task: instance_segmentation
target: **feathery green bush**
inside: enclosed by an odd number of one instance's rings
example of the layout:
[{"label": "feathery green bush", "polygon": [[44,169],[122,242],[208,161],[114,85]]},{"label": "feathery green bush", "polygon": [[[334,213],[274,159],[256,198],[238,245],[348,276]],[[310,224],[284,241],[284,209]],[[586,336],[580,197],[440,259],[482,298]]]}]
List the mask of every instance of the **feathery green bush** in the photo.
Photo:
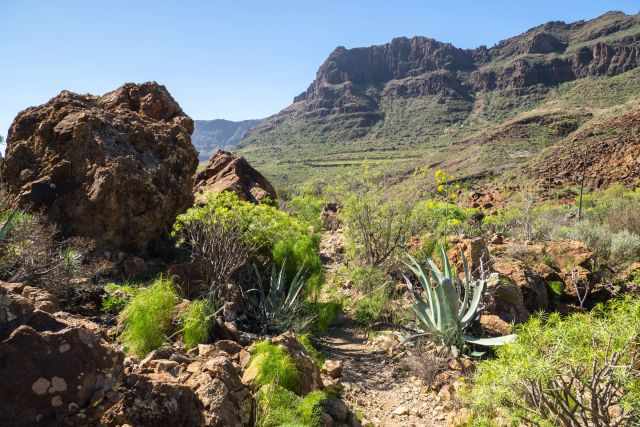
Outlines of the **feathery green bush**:
[{"label": "feathery green bush", "polygon": [[196,300],[191,302],[186,310],[181,317],[183,332],[183,341],[186,348],[189,349],[201,344],[208,342],[209,337],[212,325],[212,320],[210,317],[211,312],[209,304],[207,300]]},{"label": "feathery green bush", "polygon": [[292,358],[285,349],[268,341],[261,341],[255,345],[251,351],[251,358],[247,370],[256,370],[257,374],[255,378],[256,385],[261,386],[272,384],[280,386],[295,393],[298,391],[300,384],[300,374]]},{"label": "feathery green bush", "polygon": [[126,350],[138,356],[142,356],[159,347],[165,342],[171,326],[175,307],[179,299],[173,285],[172,281],[161,277],[155,280],[148,288],[140,289],[130,301],[120,314],[120,318],[124,325],[124,329],[121,338]]},{"label": "feathery green bush", "polygon": [[104,288],[106,295],[103,299],[102,304],[102,310],[107,313],[116,314],[120,313],[131,299],[135,295],[139,288],[132,284],[127,283],[123,284],[109,283]]},{"label": "feathery green bush", "polygon": [[327,399],[326,393],[319,391],[312,392],[303,398],[288,390],[275,384],[271,384],[261,387],[256,396],[257,410],[257,418],[256,425],[259,427],[321,427],[321,418],[322,402]]}]

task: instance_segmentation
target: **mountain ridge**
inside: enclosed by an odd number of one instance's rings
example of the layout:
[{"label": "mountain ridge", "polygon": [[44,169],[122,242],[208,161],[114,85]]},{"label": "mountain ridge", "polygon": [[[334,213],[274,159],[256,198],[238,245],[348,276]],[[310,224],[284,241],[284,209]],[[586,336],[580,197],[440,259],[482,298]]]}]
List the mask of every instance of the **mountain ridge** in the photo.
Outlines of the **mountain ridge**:
[{"label": "mountain ridge", "polygon": [[[294,166],[311,170],[321,167],[333,168],[390,150],[411,152],[404,157],[421,156],[431,164],[430,157],[415,153],[417,147],[430,150],[467,139],[475,132],[495,127],[525,111],[550,100],[559,87],[574,82],[619,76],[640,67],[640,15],[628,15],[622,12],[608,12],[594,19],[569,23],[553,21],[532,28],[521,34],[504,40],[489,48],[462,49],[427,37],[395,38],[386,44],[352,48],[337,47],[320,66],[313,81],[288,107],[269,117],[248,132],[239,145],[241,152],[253,161],[261,162],[278,175],[275,179],[291,180],[293,174],[304,176],[309,174],[295,171]],[[575,117],[570,119],[577,125],[582,123],[583,112],[575,111]],[[355,150],[365,155],[348,155]],[[540,126],[555,126],[548,123]]]}]

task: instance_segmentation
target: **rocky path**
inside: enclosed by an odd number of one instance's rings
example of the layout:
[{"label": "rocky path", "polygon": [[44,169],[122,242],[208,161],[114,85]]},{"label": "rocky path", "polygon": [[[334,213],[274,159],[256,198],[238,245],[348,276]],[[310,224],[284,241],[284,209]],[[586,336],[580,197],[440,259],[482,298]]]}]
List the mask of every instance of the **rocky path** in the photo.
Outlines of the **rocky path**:
[{"label": "rocky path", "polygon": [[389,335],[383,335],[368,341],[366,332],[351,325],[345,325],[332,331],[320,340],[320,348],[329,358],[343,363],[342,383],[344,387],[344,399],[361,418],[365,426],[370,425],[383,427],[398,426],[446,426],[447,414],[437,395],[426,387],[420,379],[414,377],[401,366],[401,358],[393,357],[385,348],[390,347],[387,343]]},{"label": "rocky path", "polygon": [[[344,387],[343,399],[362,421],[364,426],[387,427],[395,426],[424,427],[447,426],[451,411],[447,409],[447,397],[430,390],[421,379],[415,377],[407,367],[406,360],[397,350],[392,354],[392,348],[397,346],[399,339],[390,331],[380,331],[371,333],[355,324],[349,318],[344,323],[332,329],[317,343],[319,348],[329,359],[341,362],[343,367],[341,382]],[[344,237],[341,230],[323,232],[321,243],[321,250],[325,271],[330,275],[337,271],[344,255]]]}]

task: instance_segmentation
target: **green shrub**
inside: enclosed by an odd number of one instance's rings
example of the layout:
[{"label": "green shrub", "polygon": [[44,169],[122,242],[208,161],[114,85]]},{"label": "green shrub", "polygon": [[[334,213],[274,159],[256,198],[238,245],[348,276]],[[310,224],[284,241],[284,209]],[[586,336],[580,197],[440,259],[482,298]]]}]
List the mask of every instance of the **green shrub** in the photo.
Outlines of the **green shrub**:
[{"label": "green shrub", "polygon": [[386,317],[386,310],[390,300],[390,293],[385,284],[375,289],[355,303],[354,312],[355,319],[362,324],[369,325],[379,321]]},{"label": "green shrub", "polygon": [[139,290],[126,306],[120,315],[124,328],[121,338],[127,351],[142,357],[147,353],[161,346],[165,341],[172,323],[172,318],[178,298],[172,282],[168,279],[158,278],[150,287]]},{"label": "green shrub", "polygon": [[363,267],[354,267],[349,273],[349,279],[352,281],[354,288],[364,293],[370,293],[375,289],[386,284],[388,282],[386,274],[381,268],[365,266]]},{"label": "green shrub", "polygon": [[329,301],[327,302],[316,302],[307,304],[307,308],[310,314],[313,318],[312,329],[314,333],[320,333],[318,334],[326,333],[329,328],[343,311],[343,304],[339,301]]},{"label": "green shrub", "polygon": [[563,282],[559,281],[551,281],[547,283],[548,287],[552,292],[552,296],[561,297],[564,293],[564,291],[565,287]]},{"label": "green shrub", "polygon": [[312,426],[321,426],[322,404],[323,401],[327,400],[328,396],[324,391],[317,390],[311,392],[305,396],[297,407],[297,411],[300,415],[303,425]]},{"label": "green shrub", "polygon": [[239,200],[237,195],[231,192],[209,193],[206,205],[191,208],[184,214],[178,216],[173,228],[173,235],[181,239],[181,232],[187,224],[196,221],[230,224],[239,229],[247,246],[252,248],[252,255],[255,261],[265,257],[270,261],[276,261],[280,266],[286,259],[286,270],[290,281],[297,271],[304,268],[310,280],[315,283],[310,289],[318,288],[322,281],[322,270],[319,255],[319,236],[313,232],[311,225],[286,213],[272,206],[264,204],[255,204]]},{"label": "green shrub", "polygon": [[622,230],[612,235],[611,240],[610,259],[614,265],[620,265],[633,262],[638,260],[640,256],[640,236],[637,235],[626,230]]},{"label": "green shrub", "polygon": [[183,329],[183,341],[187,349],[193,348],[199,344],[203,344],[208,342],[212,324],[210,316],[211,312],[209,304],[206,300],[197,300],[191,302],[181,318]]},{"label": "green shrub", "polygon": [[259,386],[273,384],[278,385],[297,394],[300,384],[300,374],[296,366],[294,361],[285,349],[268,341],[261,341],[255,345],[251,352],[251,357],[249,365],[247,369],[256,371],[255,384]]},{"label": "green shrub", "polygon": [[303,299],[308,281],[303,271],[299,271],[290,281],[287,277],[285,265],[278,269],[276,265],[272,265],[270,282],[266,284],[259,278],[258,287],[248,291],[246,300],[251,302],[248,308],[249,316],[256,320],[261,333],[276,334],[290,330],[301,332],[308,330],[313,320]]},{"label": "green shrub", "polygon": [[[640,420],[640,374],[638,370],[638,338],[640,334],[640,299],[626,298],[595,308],[591,313],[581,313],[563,317],[558,313],[534,317],[519,328],[517,342],[497,349],[497,359],[479,363],[472,387],[467,391],[466,397],[476,415],[488,417],[507,417],[514,425],[531,424],[546,426],[636,425]],[[625,418],[613,420],[614,409],[620,410]]]},{"label": "green shrub", "polygon": [[392,197],[385,192],[383,187],[366,181],[362,187],[350,193],[345,197],[341,214],[344,220],[345,228],[345,234],[349,248],[348,254],[365,265],[374,267],[382,265],[395,258],[399,251],[403,249],[414,232],[412,210],[412,202]]},{"label": "green shrub", "polygon": [[460,207],[453,203],[437,200],[426,200],[416,204],[413,213],[417,228],[426,230],[436,235],[449,234],[463,228],[464,225],[473,214],[477,212],[477,209],[465,208]]},{"label": "green shrub", "polygon": [[316,232],[320,231],[323,226],[321,219],[322,211],[326,202],[321,198],[307,194],[294,196],[287,204],[287,208],[291,211],[294,216],[309,224],[311,224]]},{"label": "green shrub", "polygon": [[564,227],[559,230],[558,237],[567,238],[584,242],[588,248],[592,250],[598,262],[605,263],[609,258],[611,251],[611,232],[607,227],[599,224],[584,220],[571,227]]},{"label": "green shrub", "polygon": [[256,425],[259,427],[317,427],[321,426],[321,418],[322,402],[327,399],[327,395],[321,391],[313,391],[303,398],[298,396],[294,393],[284,388],[274,384],[262,386],[256,396],[257,410],[257,418]]},{"label": "green shrub", "polygon": [[102,310],[107,313],[116,314],[120,313],[124,309],[126,305],[136,293],[138,289],[137,287],[131,284],[124,284],[120,285],[113,283],[108,283],[104,288],[106,295],[102,302]]},{"label": "green shrub", "polygon": [[301,334],[296,337],[297,339],[314,361],[320,368],[324,364],[325,358],[322,353],[319,352],[312,343],[311,338],[309,334]]}]

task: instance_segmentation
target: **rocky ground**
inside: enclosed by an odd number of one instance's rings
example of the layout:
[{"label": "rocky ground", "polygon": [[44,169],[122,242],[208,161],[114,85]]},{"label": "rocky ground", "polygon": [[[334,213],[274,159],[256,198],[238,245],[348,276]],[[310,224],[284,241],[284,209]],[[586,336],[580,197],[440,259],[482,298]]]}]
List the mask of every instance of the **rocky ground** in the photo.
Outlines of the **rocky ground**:
[{"label": "rocky ground", "polygon": [[393,347],[399,344],[398,337],[389,331],[370,340],[367,332],[352,325],[347,325],[333,330],[321,340],[321,347],[330,359],[342,363],[342,384],[344,388],[344,399],[362,419],[363,425],[371,425],[384,427],[397,426],[445,426],[452,414],[446,391],[440,395],[428,387],[424,380],[414,375],[398,356],[402,354],[397,348],[394,356]]}]

